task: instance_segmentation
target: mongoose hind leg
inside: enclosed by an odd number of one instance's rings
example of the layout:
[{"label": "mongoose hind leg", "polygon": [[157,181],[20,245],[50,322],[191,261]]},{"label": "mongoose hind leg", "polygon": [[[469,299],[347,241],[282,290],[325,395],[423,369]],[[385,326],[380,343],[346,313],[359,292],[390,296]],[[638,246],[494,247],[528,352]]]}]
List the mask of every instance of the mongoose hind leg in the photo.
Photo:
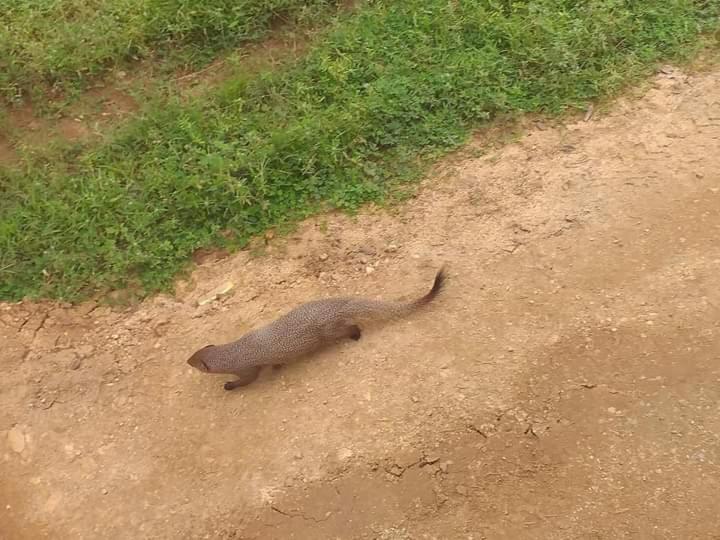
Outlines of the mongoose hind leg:
[{"label": "mongoose hind leg", "polygon": [[362,334],[360,327],[358,325],[348,321],[344,322],[334,321],[320,328],[320,330],[323,342],[328,343],[345,339],[351,339],[355,341],[359,340]]},{"label": "mongoose hind leg", "polygon": [[362,334],[362,332],[359,326],[357,325],[351,325],[347,327],[347,337],[355,341],[357,341],[361,338]]},{"label": "mongoose hind leg", "polygon": [[229,391],[239,387],[248,385],[253,382],[257,379],[261,370],[261,366],[255,366],[248,368],[244,369],[236,373],[238,379],[233,381],[229,381],[224,384],[224,389]]}]

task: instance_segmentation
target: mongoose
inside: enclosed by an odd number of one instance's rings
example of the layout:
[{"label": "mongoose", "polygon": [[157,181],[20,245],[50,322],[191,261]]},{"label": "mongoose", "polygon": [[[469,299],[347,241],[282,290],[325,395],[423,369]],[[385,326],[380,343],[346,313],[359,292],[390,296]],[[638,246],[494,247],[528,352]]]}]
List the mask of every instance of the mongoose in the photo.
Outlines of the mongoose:
[{"label": "mongoose", "polygon": [[234,374],[238,379],[224,383],[225,391],[252,383],[258,376],[262,367],[268,365],[277,366],[314,352],[341,339],[360,340],[361,334],[359,323],[403,317],[431,302],[441,290],[445,277],[444,270],[440,269],[436,275],[431,290],[419,299],[408,302],[386,302],[354,297],[342,297],[313,301],[300,305],[270,324],[250,332],[233,342],[222,345],[208,345],[195,352],[188,360],[188,364],[203,372],[211,373]]}]

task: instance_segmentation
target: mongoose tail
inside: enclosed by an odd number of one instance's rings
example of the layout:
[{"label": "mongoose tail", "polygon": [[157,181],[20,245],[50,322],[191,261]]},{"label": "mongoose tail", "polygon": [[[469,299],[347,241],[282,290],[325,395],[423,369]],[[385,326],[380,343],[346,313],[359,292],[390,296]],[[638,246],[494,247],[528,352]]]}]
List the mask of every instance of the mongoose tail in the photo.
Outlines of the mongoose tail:
[{"label": "mongoose tail", "polygon": [[395,319],[407,316],[430,303],[436,298],[443,288],[446,279],[445,268],[441,267],[435,277],[432,287],[428,293],[417,299],[409,302],[397,302],[377,300],[371,300],[363,298],[351,298],[344,309],[344,315],[348,318],[356,322],[364,322],[383,321],[389,319]]}]

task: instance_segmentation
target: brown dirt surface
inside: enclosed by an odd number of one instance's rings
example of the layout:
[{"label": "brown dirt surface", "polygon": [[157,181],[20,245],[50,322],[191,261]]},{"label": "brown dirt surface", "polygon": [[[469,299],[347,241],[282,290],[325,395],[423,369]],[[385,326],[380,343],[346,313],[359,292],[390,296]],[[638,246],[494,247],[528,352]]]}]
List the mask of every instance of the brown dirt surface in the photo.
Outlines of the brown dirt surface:
[{"label": "brown dirt surface", "polygon": [[[48,538],[397,539],[515,539],[720,538],[720,234],[720,71],[691,75],[665,68],[642,99],[619,102],[607,115],[560,126],[535,125],[516,142],[477,157],[448,162],[429,177],[417,197],[392,213],[369,210],[354,218],[332,215],[307,221],[292,236],[270,240],[264,256],[245,251],[226,258],[207,257],[174,296],[158,296],[132,308],[28,302],[0,306],[0,340],[3,344],[0,411],[0,536],[7,540]],[[375,297],[407,297],[425,291],[440,264],[448,263],[447,290],[431,308],[406,320],[365,333],[361,341],[342,344],[311,359],[263,374],[254,385],[228,393],[221,386],[227,378],[199,373],[184,362],[201,345],[227,341],[309,299],[350,292]],[[233,289],[209,303],[198,302],[229,282]]]}]

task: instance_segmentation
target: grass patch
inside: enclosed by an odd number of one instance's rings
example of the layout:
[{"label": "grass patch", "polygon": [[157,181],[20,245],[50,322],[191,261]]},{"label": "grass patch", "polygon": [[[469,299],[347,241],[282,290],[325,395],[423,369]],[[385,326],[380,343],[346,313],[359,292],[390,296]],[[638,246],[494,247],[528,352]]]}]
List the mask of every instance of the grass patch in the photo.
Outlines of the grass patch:
[{"label": "grass patch", "polygon": [[0,0],[0,97],[15,101],[30,93],[38,100],[49,89],[56,93],[75,93],[89,81],[113,65],[150,56],[173,57],[172,64],[184,63],[193,65],[209,60],[219,50],[257,39],[265,35],[275,21],[286,20],[297,22],[313,18],[336,2],[330,0]]},{"label": "grass patch", "polygon": [[234,80],[200,102],[172,103],[129,125],[109,144],[57,162],[29,164],[25,170],[0,172],[0,297],[7,299],[41,296],[75,299],[96,291],[130,286],[146,293],[167,288],[198,246],[241,244],[268,227],[296,219],[327,206],[351,210],[370,200],[382,200],[400,182],[417,176],[426,160],[463,144],[472,129],[498,116],[533,111],[557,113],[612,93],[632,79],[648,73],[655,61],[691,52],[702,32],[717,29],[720,6],[717,1],[667,0],[456,0],[405,0],[401,2],[374,1],[346,19],[298,64],[281,72]]}]

